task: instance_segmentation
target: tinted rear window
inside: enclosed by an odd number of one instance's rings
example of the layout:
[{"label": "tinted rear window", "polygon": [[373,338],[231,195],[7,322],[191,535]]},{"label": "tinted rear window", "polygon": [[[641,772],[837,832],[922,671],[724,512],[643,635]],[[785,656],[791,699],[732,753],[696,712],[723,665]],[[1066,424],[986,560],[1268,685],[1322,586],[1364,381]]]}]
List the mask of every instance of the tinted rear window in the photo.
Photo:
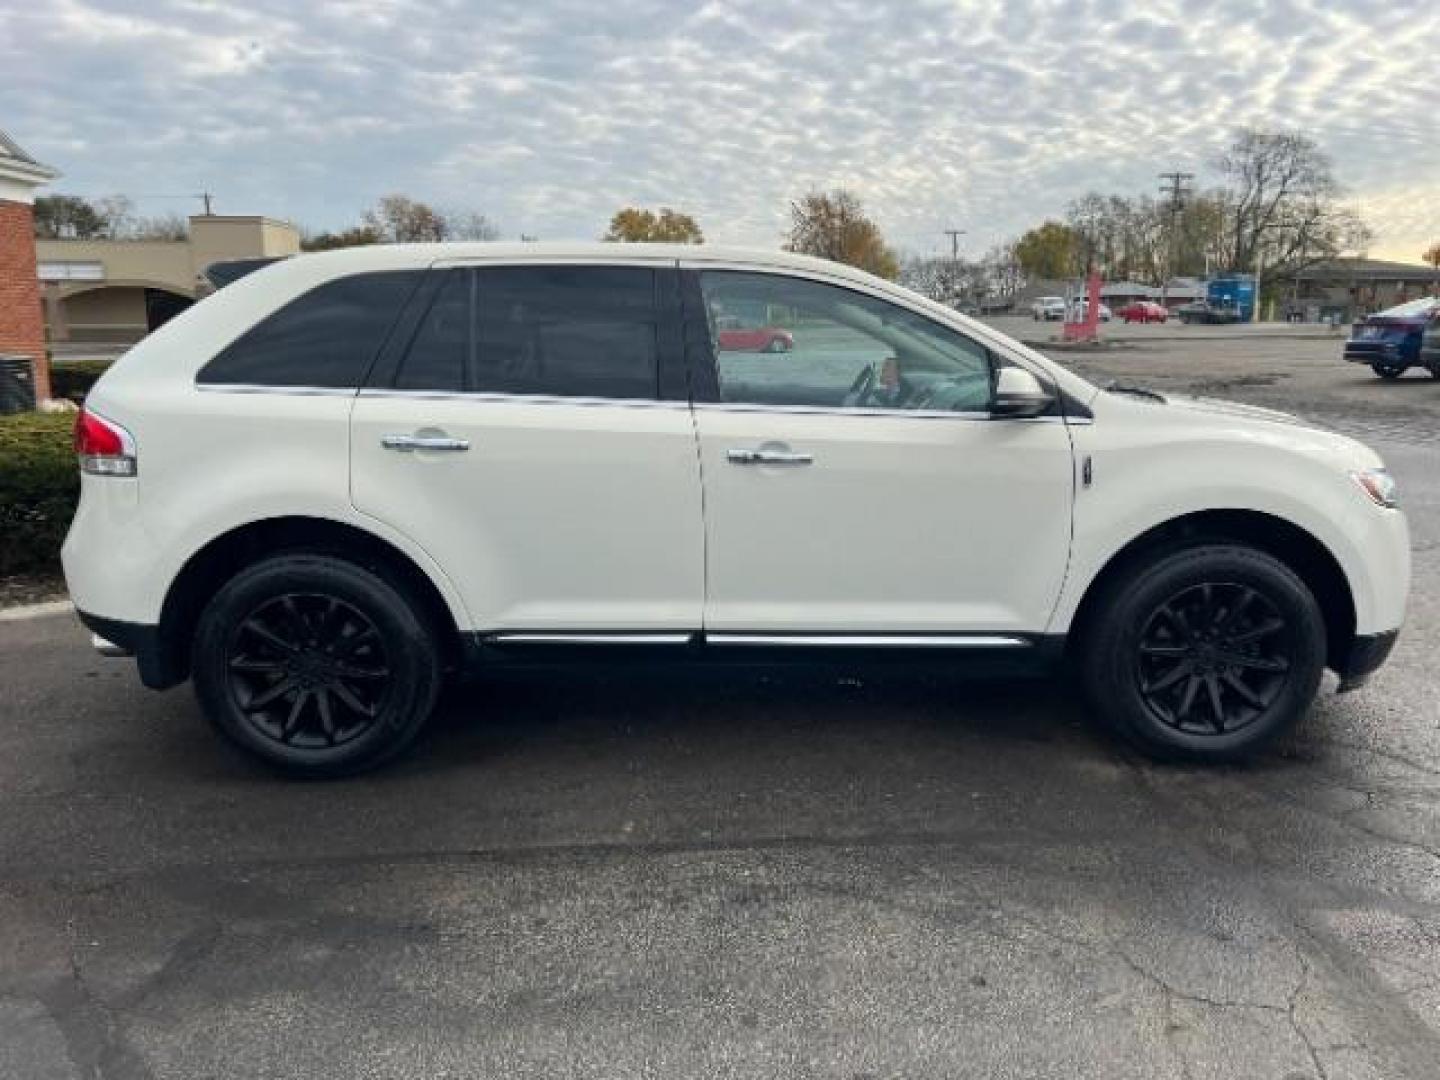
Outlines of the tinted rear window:
[{"label": "tinted rear window", "polygon": [[359,385],[400,311],[424,272],[410,270],[359,274],[331,281],[299,296],[255,325],[213,358],[200,372],[196,380],[203,384],[229,384],[350,388]]},{"label": "tinted rear window", "polygon": [[641,268],[591,267],[511,267],[452,271],[415,334],[395,382],[400,388],[573,397],[648,399],[656,397],[658,372],[658,317],[654,271]]}]

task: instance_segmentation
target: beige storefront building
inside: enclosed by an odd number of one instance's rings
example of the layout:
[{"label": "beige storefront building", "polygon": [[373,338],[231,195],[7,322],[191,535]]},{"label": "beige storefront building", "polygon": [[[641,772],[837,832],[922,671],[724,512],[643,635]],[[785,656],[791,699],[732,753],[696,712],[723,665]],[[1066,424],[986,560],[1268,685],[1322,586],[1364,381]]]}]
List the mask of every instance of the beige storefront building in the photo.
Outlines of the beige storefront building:
[{"label": "beige storefront building", "polygon": [[210,290],[203,271],[214,262],[291,255],[301,250],[298,230],[288,223],[258,216],[195,215],[189,219],[189,238],[178,241],[80,240],[36,240],[38,272],[43,294],[47,338],[52,342],[123,342],[136,340]]}]

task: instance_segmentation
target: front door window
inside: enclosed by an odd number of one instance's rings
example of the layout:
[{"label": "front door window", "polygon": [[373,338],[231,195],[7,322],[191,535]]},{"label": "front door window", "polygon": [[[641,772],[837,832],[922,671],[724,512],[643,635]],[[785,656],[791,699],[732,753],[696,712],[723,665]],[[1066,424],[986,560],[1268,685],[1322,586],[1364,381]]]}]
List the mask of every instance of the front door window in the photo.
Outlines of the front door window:
[{"label": "front door window", "polygon": [[993,365],[989,352],[978,343],[908,310],[849,289],[800,278],[735,271],[703,271],[699,278],[713,346],[721,401],[740,404],[823,408],[984,412],[991,402]]}]

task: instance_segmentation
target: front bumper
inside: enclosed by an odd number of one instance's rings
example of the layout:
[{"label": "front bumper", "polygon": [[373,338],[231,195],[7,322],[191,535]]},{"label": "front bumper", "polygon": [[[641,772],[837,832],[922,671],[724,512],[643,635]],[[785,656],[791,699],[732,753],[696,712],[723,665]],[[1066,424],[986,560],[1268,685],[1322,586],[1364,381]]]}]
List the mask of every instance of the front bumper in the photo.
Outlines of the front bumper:
[{"label": "front bumper", "polygon": [[1349,362],[1367,364],[1403,364],[1410,365],[1416,363],[1416,358],[1404,344],[1399,342],[1350,340],[1344,345],[1344,359]]},{"label": "front bumper", "polygon": [[1381,633],[1356,636],[1345,659],[1337,669],[1340,679],[1339,692],[1347,692],[1364,686],[1371,675],[1386,662],[1398,637],[1399,629]]}]

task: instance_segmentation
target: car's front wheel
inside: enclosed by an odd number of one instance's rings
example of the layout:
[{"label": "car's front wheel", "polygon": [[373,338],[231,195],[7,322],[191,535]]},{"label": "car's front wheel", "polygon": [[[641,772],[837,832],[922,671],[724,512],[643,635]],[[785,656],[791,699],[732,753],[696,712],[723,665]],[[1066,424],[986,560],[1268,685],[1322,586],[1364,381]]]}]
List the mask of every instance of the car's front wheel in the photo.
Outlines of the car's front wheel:
[{"label": "car's front wheel", "polygon": [[1279,560],[1257,549],[1231,544],[1208,544],[1176,550],[1146,560],[1109,585],[1083,632],[1083,676],[1092,706],[1107,724],[1145,752],[1164,759],[1235,760],[1258,751],[1292,726],[1309,706],[1319,686],[1326,655],[1325,623],[1317,602],[1302,580]]},{"label": "car's front wheel", "polygon": [[234,743],[271,766],[298,777],[344,776],[372,767],[402,751],[420,731],[433,707],[441,678],[434,635],[406,594],[378,573],[340,558],[316,554],[287,554],[268,559],[244,569],[222,587],[201,614],[194,643],[193,670],[197,695],[210,721]]},{"label": "car's front wheel", "polygon": [[1372,370],[1376,375],[1384,379],[1393,380],[1400,378],[1404,373],[1406,369],[1405,365],[1376,362],[1371,364]]}]

